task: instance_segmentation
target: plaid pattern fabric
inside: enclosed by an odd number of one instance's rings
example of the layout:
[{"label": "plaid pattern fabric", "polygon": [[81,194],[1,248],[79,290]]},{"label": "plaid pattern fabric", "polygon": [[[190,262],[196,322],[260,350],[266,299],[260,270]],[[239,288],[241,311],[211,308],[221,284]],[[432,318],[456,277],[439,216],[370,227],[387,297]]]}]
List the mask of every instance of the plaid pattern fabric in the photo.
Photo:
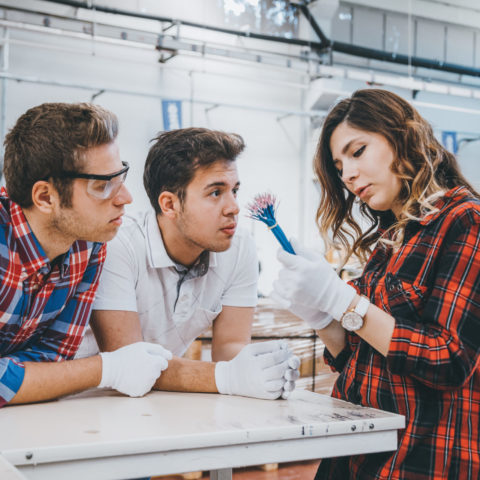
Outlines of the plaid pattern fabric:
[{"label": "plaid pattern fabric", "polygon": [[23,380],[25,361],[59,361],[73,358],[82,340],[84,329],[87,325],[104,260],[106,248],[104,244],[81,241],[75,242],[65,254],[51,263],[32,232],[20,207],[9,199],[3,188],[0,193],[0,396],[0,407],[9,402],[17,392]]},{"label": "plaid pattern fabric", "polygon": [[325,358],[331,367],[341,372],[332,395],[355,403],[406,415],[406,428],[399,433],[398,451],[323,460],[320,465],[316,479],[379,479],[452,480],[480,478],[480,373],[479,369],[480,335],[480,202],[464,188],[459,187],[448,192],[437,204],[439,211],[431,214],[422,221],[409,222],[402,248],[395,252],[378,245],[360,277],[352,282],[358,291],[394,317],[396,323],[387,358],[381,355],[353,332],[347,335],[347,347],[334,359],[327,351]]}]

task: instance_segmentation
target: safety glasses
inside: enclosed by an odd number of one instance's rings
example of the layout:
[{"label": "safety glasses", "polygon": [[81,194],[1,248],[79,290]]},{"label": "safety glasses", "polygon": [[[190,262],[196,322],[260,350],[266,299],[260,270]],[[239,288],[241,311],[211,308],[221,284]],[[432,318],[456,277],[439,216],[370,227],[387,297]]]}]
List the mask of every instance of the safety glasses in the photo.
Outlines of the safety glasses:
[{"label": "safety glasses", "polygon": [[87,188],[87,193],[96,198],[103,200],[114,197],[122,185],[125,181],[129,168],[129,164],[126,162],[121,162],[124,168],[114,173],[107,175],[102,175],[71,172],[64,172],[61,177],[70,178],[88,179]]}]

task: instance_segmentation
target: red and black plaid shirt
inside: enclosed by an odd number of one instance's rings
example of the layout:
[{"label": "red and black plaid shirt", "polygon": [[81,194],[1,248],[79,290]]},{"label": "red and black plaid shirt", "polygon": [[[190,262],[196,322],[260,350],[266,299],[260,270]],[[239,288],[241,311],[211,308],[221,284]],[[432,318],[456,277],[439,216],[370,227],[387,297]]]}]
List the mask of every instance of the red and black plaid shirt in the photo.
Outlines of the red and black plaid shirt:
[{"label": "red and black plaid shirt", "polygon": [[380,245],[375,249],[360,278],[352,282],[359,292],[395,318],[395,327],[388,354],[385,358],[353,332],[347,335],[347,347],[334,360],[327,351],[326,359],[332,367],[341,372],[332,395],[351,402],[404,415],[407,427],[399,433],[398,451],[323,460],[316,478],[451,480],[480,479],[480,377],[479,364],[480,342],[480,202],[464,188],[456,188],[449,191],[437,204],[439,210],[420,221],[408,223],[402,247],[396,253]]}]

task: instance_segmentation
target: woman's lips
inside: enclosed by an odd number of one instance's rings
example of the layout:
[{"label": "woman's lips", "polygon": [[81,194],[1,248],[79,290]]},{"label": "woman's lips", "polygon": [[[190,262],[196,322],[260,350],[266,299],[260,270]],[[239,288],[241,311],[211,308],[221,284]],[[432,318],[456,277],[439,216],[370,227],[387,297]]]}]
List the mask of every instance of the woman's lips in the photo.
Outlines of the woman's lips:
[{"label": "woman's lips", "polygon": [[366,185],[366,186],[359,188],[356,193],[359,198],[361,199],[366,196],[367,196],[369,191],[370,191],[370,185]]}]

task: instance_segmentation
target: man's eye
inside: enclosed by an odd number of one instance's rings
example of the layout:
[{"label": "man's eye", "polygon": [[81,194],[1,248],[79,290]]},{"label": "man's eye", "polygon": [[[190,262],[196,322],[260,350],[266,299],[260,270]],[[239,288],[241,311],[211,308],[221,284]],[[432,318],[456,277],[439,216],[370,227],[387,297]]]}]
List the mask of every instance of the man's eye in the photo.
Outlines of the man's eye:
[{"label": "man's eye", "polygon": [[234,188],[233,190],[233,194],[236,196],[239,190],[238,186],[237,188]]},{"label": "man's eye", "polygon": [[210,195],[210,196],[217,197],[220,195],[220,190],[215,190],[211,192]]},{"label": "man's eye", "polygon": [[357,158],[357,157],[361,156],[365,149],[365,146],[362,146],[362,147],[354,152],[353,157]]},{"label": "man's eye", "polygon": [[90,182],[90,188],[91,188],[96,191],[101,192],[105,191],[106,187],[107,187],[108,181],[102,180],[95,180]]}]

